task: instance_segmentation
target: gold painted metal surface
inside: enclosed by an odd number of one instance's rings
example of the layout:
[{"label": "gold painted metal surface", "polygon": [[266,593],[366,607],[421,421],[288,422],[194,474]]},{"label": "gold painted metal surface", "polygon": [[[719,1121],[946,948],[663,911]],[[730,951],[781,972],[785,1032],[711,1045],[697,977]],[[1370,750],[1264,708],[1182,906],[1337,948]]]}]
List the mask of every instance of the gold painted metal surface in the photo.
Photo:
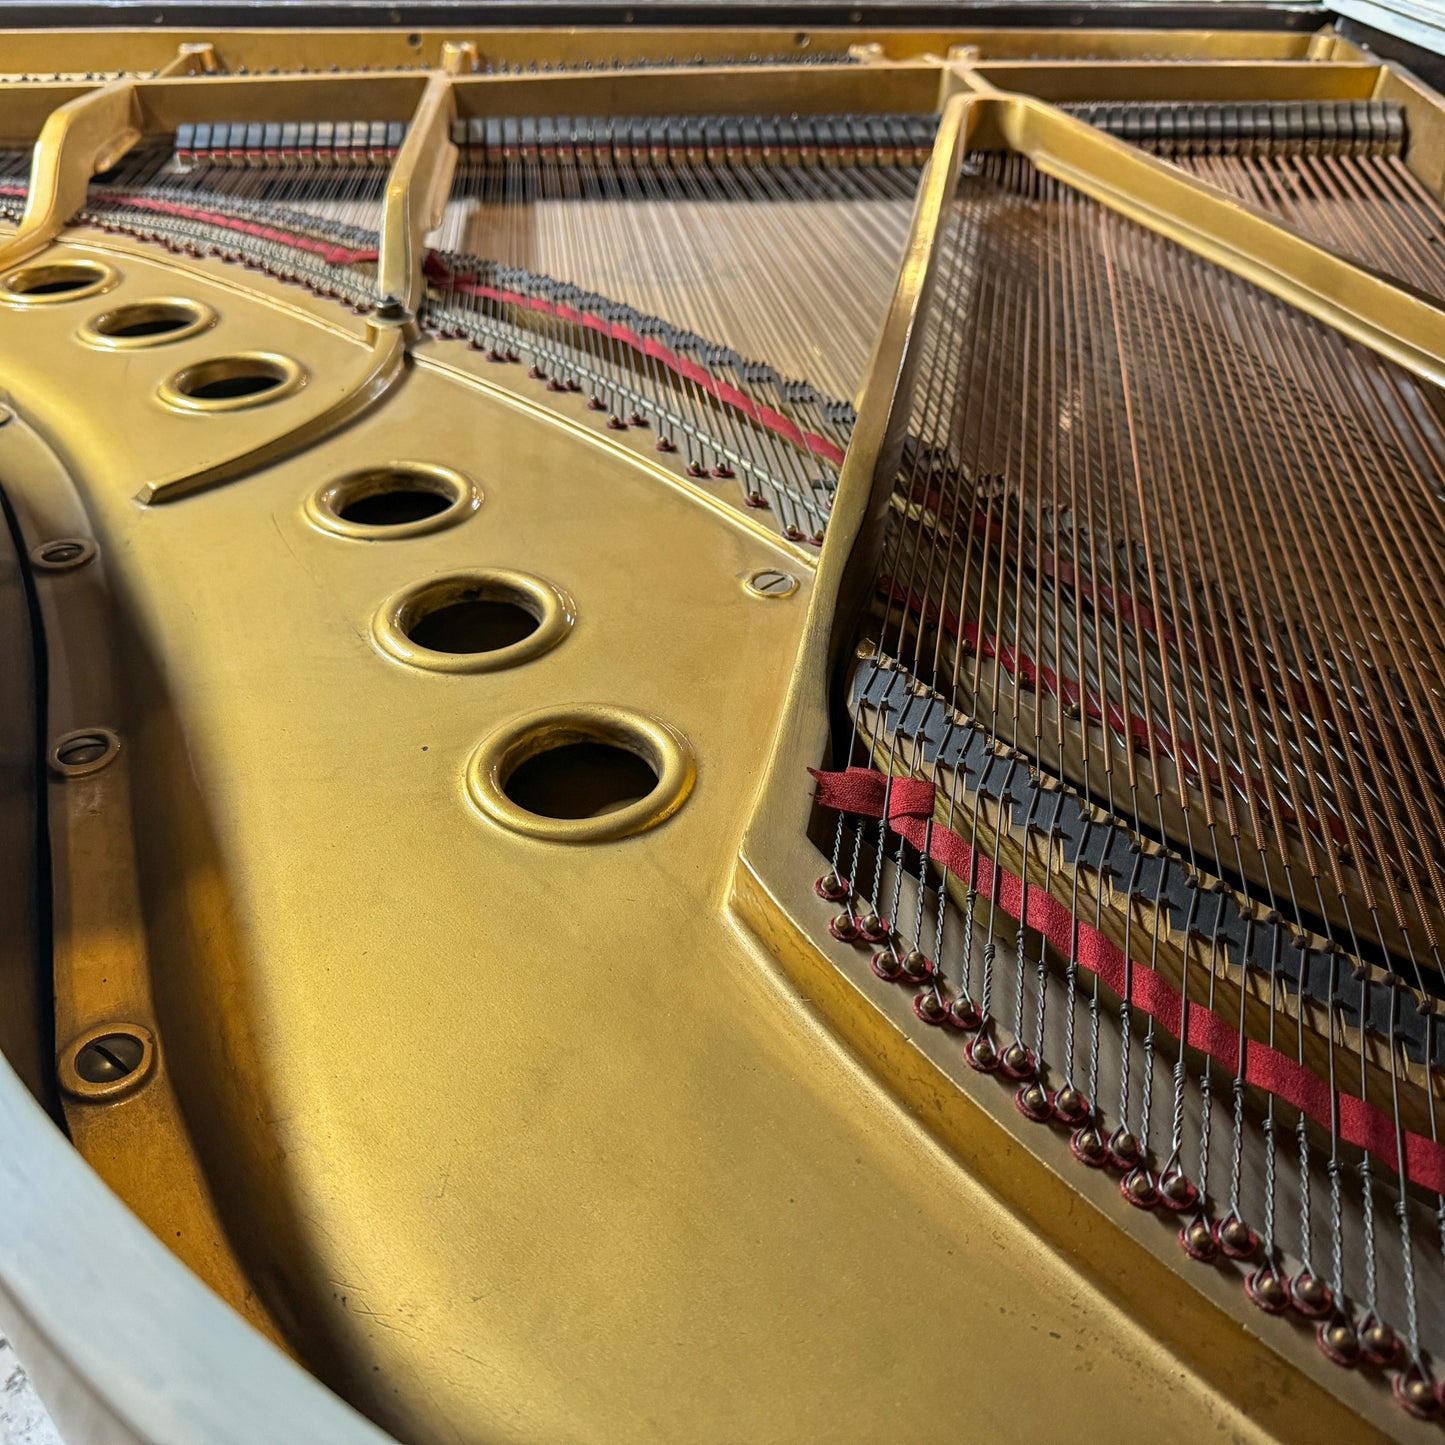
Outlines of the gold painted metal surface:
[{"label": "gold painted metal surface", "polygon": [[220,68],[214,45],[209,42],[182,42],[177,48],[175,56],[153,72],[157,77],[175,74],[211,74]]},{"label": "gold painted metal surface", "polygon": [[[170,1249],[251,1323],[275,1340],[280,1334],[239,1265],[217,1220],[212,1191],[183,1119],[157,1017],[134,832],[136,815],[144,812],[132,770],[136,760],[116,662],[123,645],[106,558],[94,555],[80,568],[38,573],[36,584],[50,651],[49,747],[71,733],[113,732],[120,746],[98,769],[49,770],[49,813],[54,885],[55,1033],[62,1079],[66,1059],[83,1040],[122,1024],[139,1025],[155,1040],[155,1060],[144,1085],[117,1102],[69,1097],[65,1115],[72,1141],[99,1175]],[[40,538],[74,537],[95,544],[88,508],[58,457],[21,415],[0,426],[0,459],[11,495],[22,495],[25,516]],[[57,340],[66,328],[57,309]],[[83,656],[85,666],[57,665]]]},{"label": "gold painted metal surface", "polygon": [[[306,512],[312,523],[326,530],[360,542],[418,536],[460,523],[483,503],[482,494],[473,481],[453,468],[397,460],[377,466],[365,467],[326,482],[306,502]],[[377,526],[349,520],[344,513],[354,504],[377,496],[402,481],[407,487],[440,496],[445,504],[431,516]]]},{"label": "gold painted metal surface", "polygon": [[[659,718],[615,705],[591,705],[543,709],[509,722],[486,737],[467,763],[467,792],[472,803],[491,821],[511,831],[551,843],[595,844],[626,838],[664,823],[685,804],[697,781],[697,764],[692,747],[682,733]],[[508,779],[525,763],[549,751],[577,744],[602,744],[620,748],[643,759],[657,776],[655,786],[643,798],[596,816],[573,818],[541,817],[516,803],[507,792]]]},{"label": "gold painted metal surface", "polygon": [[[436,672],[467,673],[496,671],[532,660],[562,641],[575,621],[575,607],[567,596],[543,579],[511,569],[492,568],[455,573],[409,586],[387,600],[373,618],[372,635],[383,652],[397,661]],[[412,635],[416,622],[438,609],[476,601],[505,603],[531,614],[536,626],[528,636],[512,643],[481,652],[445,652],[417,644]]]},{"label": "gold painted metal surface", "polygon": [[[1055,1408],[1029,1386],[1040,1369],[1075,1384],[1081,1430],[1105,1431],[1124,1392],[1151,1429],[1176,1424],[1258,1438],[1245,1417],[1196,1382],[931,1145],[830,1040],[721,909],[766,737],[787,677],[756,662],[796,647],[809,587],[783,603],[742,598],[739,579],[785,553],[634,469],[623,453],[534,422],[497,394],[463,386],[422,361],[409,385],[430,420],[424,450],[471,466],[488,499],[471,523],[407,542],[358,547],[306,524],[302,509],[315,473],[418,448],[412,415],[383,408],[314,453],[168,508],[137,511],[94,459],[78,468],[104,550],[127,556],[128,630],[154,655],[196,658],[163,680],[131,654],[132,694],[146,723],[128,751],[152,804],[139,821],[141,853],[162,875],[150,927],[161,1037],[233,1238],[327,1377],[399,1434],[415,1438],[803,1438],[846,1395],[848,1428],[860,1438],[891,1437],[906,1399],[910,1439],[955,1439],[955,1384],[915,1347],[923,1332],[979,1337],[974,1363],[1024,1432],[1047,1433]],[[694,792],[663,826],[589,849],[502,834],[470,810],[462,785],[469,751],[496,724],[567,698],[625,704],[668,720],[699,759]],[[377,598],[423,569],[501,559],[542,569],[577,593],[576,635],[533,665],[481,678],[445,678],[388,666],[359,634]],[[609,538],[614,569],[595,572],[596,528],[576,500],[601,488],[617,513],[667,526],[674,548],[660,560],[647,529],[620,526]],[[416,1068],[445,1018],[460,1066]],[[655,612],[633,606],[636,576],[647,576]],[[565,907],[538,883],[561,873],[569,882]],[[479,926],[526,911],[527,929]],[[191,588],[197,553],[205,553],[207,586]],[[1029,1300],[1054,1300],[1044,1327]],[[977,1299],[996,1301],[981,1333]]]},{"label": "gold painted metal surface", "polygon": [[1092,61],[992,61],[975,56],[969,68],[999,92],[1022,92],[1054,104],[1077,100],[1273,100],[1369,99],[1373,95],[1381,73],[1380,65],[1363,60],[1284,65],[1250,60]]},{"label": "gold painted metal surface", "polygon": [[1433,382],[1445,382],[1445,312],[1435,300],[1404,287],[1279,224],[1260,209],[1198,179],[1041,101],[998,93],[976,70],[964,67],[959,78],[980,99],[970,121],[970,141],[983,150],[999,144],[1029,158],[1037,169],[1243,278]]},{"label": "gold painted metal surface", "polygon": [[440,223],[457,159],[457,150],[450,138],[450,125],[457,114],[451,78],[445,73],[431,76],[387,181],[381,219],[377,284],[384,319],[388,301],[408,318],[414,318],[424,294],[423,267],[425,234]]},{"label": "gold painted metal surface", "polygon": [[[94,533],[104,562],[75,654],[114,653],[117,677],[55,716],[76,729],[115,725],[123,747],[109,767],[52,783],[59,840],[57,995],[62,1077],[95,1033],[130,1022],[153,1040],[143,1071],[119,1096],[69,1099],[75,1144],[197,1274],[403,1440],[958,1439],[961,1418],[1024,1439],[1113,1437],[1126,1400],[1130,1430],[1176,1438],[1426,1438],[1353,1375],[1325,1376],[1309,1339],[1263,1333],[1220,1279],[1180,1276],[1157,1220],[1120,1219],[1114,1182],[1059,1172],[996,1099],[969,1092],[869,997],[855,957],[816,946],[827,908],[812,892],[806,773],[827,739],[826,684],[901,446],[940,224],[969,141],[989,139],[1434,379],[1445,378],[1440,314],[1425,302],[1049,107],[1049,97],[1393,95],[1406,83],[1328,36],[1170,36],[1174,64],[1153,66],[1159,36],[1029,33],[878,34],[878,65],[540,77],[472,75],[469,55],[594,54],[586,34],[236,35],[178,56],[176,34],[136,37],[138,62],[173,74],[94,90],[30,86],[13,113],[28,117],[45,99],[74,105],[38,149],[51,175],[3,256],[103,263],[116,278],[103,295],[0,305],[0,377],[35,458],[7,475],[52,535]],[[448,193],[454,114],[665,114],[678,103],[727,114],[775,107],[786,86],[790,109],[887,111],[948,97],[892,302],[875,346],[821,559],[660,462],[645,443],[551,411],[457,343],[416,337],[425,237]],[[313,118],[326,106],[413,122],[387,186],[377,288],[406,314],[366,324],[274,280],[78,228],[56,237],[115,138],[196,119]],[[508,577],[537,603],[543,642],[481,664],[438,665],[405,642],[404,610],[432,578]],[[541,746],[580,739],[617,741],[645,755],[660,779],[653,795],[599,819],[539,819],[506,798],[507,773]],[[264,406],[190,414],[163,401],[169,377],[258,351],[294,361],[293,382]],[[387,528],[348,523],[341,512],[391,467],[412,463],[450,500],[437,516]],[[97,346],[80,335],[102,315],[162,298],[194,302],[205,324],[153,347]],[[286,78],[210,75],[211,65],[310,64],[324,43],[356,64],[449,63],[446,73]],[[934,1342],[964,1342],[977,1397],[965,1403]],[[1420,175],[1439,165],[1433,131],[1421,121]],[[697,43],[720,60],[742,39],[722,31]],[[960,42],[978,46],[976,64],[933,61]],[[773,570],[794,584],[758,596],[748,582]],[[626,55],[654,54],[660,37],[620,37]],[[1411,88],[1412,125],[1435,101]]]},{"label": "gold painted metal surface", "polygon": [[101,294],[115,285],[118,277],[114,269],[101,261],[70,261],[22,265],[0,275],[0,296],[9,304],[19,306],[57,305],[81,300]]},{"label": "gold painted metal surface", "polygon": [[[403,357],[403,337],[391,330],[371,346],[330,319],[283,303],[262,315],[246,304],[246,290],[221,266],[187,287],[190,296],[217,314],[217,325],[168,346],[121,354],[78,346],[63,370],[56,370],[36,344],[48,315],[70,335],[92,315],[174,291],[175,272],[151,256],[133,253],[120,265],[113,251],[87,236],[83,245],[68,244],[48,251],[47,262],[93,260],[112,266],[120,278],[103,298],[64,299],[43,307],[0,302],[14,326],[6,368],[7,383],[49,435],[65,437],[67,450],[93,449],[112,458],[114,478],[129,477],[142,501],[166,501],[234,476],[279,454],[302,448],[357,414],[399,374]],[[162,399],[166,384],[180,369],[255,352],[273,353],[299,361],[304,354],[306,376],[270,405],[242,410],[205,411],[193,404],[182,410]],[[134,410],[122,421],[116,388],[122,378],[132,388],[145,379],[146,397],[135,402],[146,423],[138,426]],[[84,407],[75,406],[76,395],[92,399]]]},{"label": "gold painted metal surface", "polygon": [[[246,410],[273,403],[295,393],[307,384],[308,378],[304,368],[291,357],[269,352],[251,351],[242,353],[232,353],[189,364],[164,379],[157,388],[157,396],[163,404],[177,411],[212,415]],[[253,377],[262,379],[270,385],[256,394],[226,395],[221,390],[226,383]],[[208,394],[206,389],[215,389],[217,394]]]},{"label": "gold painted metal surface", "polygon": [[42,251],[84,202],[91,176],[116,163],[141,137],[138,102],[133,84],[116,81],[61,104],[46,120],[37,142],[25,210],[17,231],[0,246],[0,271],[7,271]]},{"label": "gold painted metal surface", "polygon": [[[120,309],[102,312],[83,323],[80,332],[81,338],[91,345],[110,350],[131,350],[172,344],[198,334],[214,325],[217,317],[213,311],[186,299],[169,297],[134,303]],[[137,323],[152,323],[159,321],[179,323],[170,329],[155,335],[135,330]]]}]

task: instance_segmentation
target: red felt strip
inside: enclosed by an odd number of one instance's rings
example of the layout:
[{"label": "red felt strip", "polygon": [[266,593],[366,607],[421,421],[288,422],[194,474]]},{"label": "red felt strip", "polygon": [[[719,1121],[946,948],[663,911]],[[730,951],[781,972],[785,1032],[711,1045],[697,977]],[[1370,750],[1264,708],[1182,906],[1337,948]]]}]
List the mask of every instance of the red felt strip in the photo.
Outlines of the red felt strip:
[{"label": "red felt strip", "polygon": [[[1159,618],[1149,604],[1138,600],[1127,591],[1114,589],[1101,579],[1080,573],[1071,562],[1052,553],[1039,539],[1033,544],[1033,563],[1044,577],[1057,577],[1061,585],[1096,605],[1101,604],[1171,648],[1180,645],[1181,635],[1167,620]],[[1212,640],[1186,627],[1182,635],[1206,663],[1222,675],[1237,676],[1258,699],[1267,702],[1273,684],[1255,667],[1236,658],[1222,659]],[[1335,721],[1329,690],[1312,679],[1298,679],[1287,673],[1278,681],[1293,706],[1326,723]],[[1028,559],[1024,542],[1006,530],[1000,521],[976,509],[971,518],[972,534],[1003,550],[1006,555]],[[939,488],[921,480],[909,487],[909,499],[956,526],[959,510]],[[1391,746],[1383,736],[1389,729],[1386,720],[1366,716],[1361,722],[1371,739],[1384,750]]]},{"label": "red felt strip", "polygon": [[349,248],[329,243],[307,236],[281,231],[220,213],[181,205],[156,198],[139,196],[126,198],[121,204],[123,208],[160,213],[250,235],[257,238],[317,254],[330,265],[344,265],[375,261],[378,255],[376,250]]},{"label": "red felt strip", "polygon": [[[932,859],[967,881],[1017,923],[1022,919],[1066,956],[1071,956],[1120,996],[1124,995],[1125,956],[1114,942],[1037,885],[1025,889],[1020,877],[973,850],[961,836],[936,821],[928,829],[924,812],[901,813],[895,801],[901,785],[920,780],[894,778],[890,794],[890,824],[913,848],[926,849]],[[1331,1125],[1331,1094],[1327,1083],[1296,1060],[1258,1041],[1245,1039],[1244,1081],[1289,1103],[1327,1130]],[[1339,1092],[1340,1137],[1380,1158],[1399,1174],[1394,1121],[1373,1105],[1354,1095]],[[819,783],[818,800],[823,806],[874,818],[881,818],[887,779],[872,769],[850,768],[844,774],[810,770]],[[1185,1002],[1175,986],[1147,964],[1132,962],[1129,993],[1132,1006],[1148,1014],[1174,1038],[1180,1037]],[[1188,1043],[1234,1074],[1239,1070],[1239,1030],[1196,1000],[1188,1002]],[[1409,1131],[1404,1132],[1407,1178],[1438,1193],[1445,1193],[1445,1145]],[[921,806],[923,789],[906,793],[910,804]]]},{"label": "red felt strip", "polygon": [[794,445],[841,467],[845,452],[833,442],[798,427],[793,421],[770,409],[759,406],[743,392],[652,338],[644,338],[629,328],[559,304],[491,287],[473,278],[455,275],[435,253],[428,257],[426,272],[433,281],[464,293],[516,305],[593,329],[644,355],[660,361],[676,374],[747,416],[753,422],[780,435]]},{"label": "red felt strip", "polygon": [[[1081,709],[1089,720],[1100,724],[1106,718],[1117,736],[1127,730],[1140,753],[1175,760],[1181,774],[1187,769],[1196,781],[1206,778],[1218,786],[1224,776],[1218,764],[1182,740],[1177,745],[1165,725],[1154,722],[1152,730],[1138,713],[1126,713],[1114,702],[1105,703],[1096,693],[1083,691],[1077,681],[1057,672],[981,629],[973,619],[960,619],[950,610],[944,610],[940,622],[946,632],[967,642],[982,658],[996,658],[1012,679]],[[1261,810],[1277,817],[1280,827],[1298,826],[1301,816],[1318,838],[1326,832],[1339,843],[1351,843],[1346,824],[1331,814],[1325,818],[1322,832],[1318,812],[1306,805],[1299,812],[1289,801],[1276,797],[1273,802],[1261,779],[1249,780],[1238,767],[1230,766],[1227,776],[1241,797],[1252,791]],[[930,620],[939,621],[939,606],[885,574],[878,581],[879,594]],[[1353,846],[1361,856],[1372,856],[1363,841],[1354,840]]]},{"label": "red felt strip", "polygon": [[883,774],[871,769],[851,767],[845,773],[828,773],[810,770],[820,784],[819,801],[836,810],[882,817],[884,797],[887,793],[890,821],[905,818],[926,818],[932,815],[936,793],[935,785],[927,780],[908,777],[894,777],[890,789]]}]

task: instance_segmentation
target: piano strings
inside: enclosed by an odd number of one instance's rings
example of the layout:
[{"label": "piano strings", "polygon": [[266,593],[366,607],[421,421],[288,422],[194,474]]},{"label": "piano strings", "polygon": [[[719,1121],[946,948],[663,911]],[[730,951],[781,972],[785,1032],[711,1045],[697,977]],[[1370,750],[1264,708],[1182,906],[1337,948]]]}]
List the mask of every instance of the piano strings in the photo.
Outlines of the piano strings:
[{"label": "piano strings", "polygon": [[[869,812],[832,776],[822,790],[840,816],[821,893],[844,905],[832,931],[873,951],[874,972],[912,988],[921,1021],[960,1029],[963,1060],[1012,1081],[1024,1115],[1063,1127],[1083,1164],[1116,1169],[1129,1204],[1178,1216],[1186,1253],[1246,1261],[1246,1290],[1260,1309],[1316,1320],[1321,1349],[1337,1363],[1396,1367],[1395,1392],[1409,1409],[1432,1411],[1430,1360],[1445,1344],[1445,1201],[1438,1140],[1440,949],[1442,686],[1445,438],[1430,385],[1006,154],[968,156],[939,259],[938,285],[859,665],[848,696],[855,739],[848,761],[886,779]],[[928,782],[927,824],[898,801],[909,779]],[[1319,164],[1389,180],[1388,157]],[[1237,174],[1302,162],[1231,159]],[[1025,920],[1010,949],[998,937],[1009,917]],[[1416,213],[1357,222],[1392,231]]]}]

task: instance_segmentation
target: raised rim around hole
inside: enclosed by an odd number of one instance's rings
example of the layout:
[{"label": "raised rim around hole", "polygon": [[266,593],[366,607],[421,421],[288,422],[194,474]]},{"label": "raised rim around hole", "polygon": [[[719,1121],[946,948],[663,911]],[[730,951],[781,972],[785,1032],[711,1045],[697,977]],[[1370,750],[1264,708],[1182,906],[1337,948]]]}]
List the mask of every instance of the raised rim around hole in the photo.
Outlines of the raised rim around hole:
[{"label": "raised rim around hole", "polygon": [[[564,843],[595,843],[634,835],[665,821],[683,805],[696,781],[696,763],[687,741],[673,727],[650,715],[616,705],[594,704],[540,710],[517,718],[497,728],[477,746],[466,765],[465,784],[468,798],[484,817],[521,834],[546,841]],[[539,754],[577,742],[600,742],[630,751],[647,763],[657,776],[657,785],[644,797],[599,817],[574,819],[546,817],[520,807],[506,794],[506,785],[518,766]]]},{"label": "raised rim around hole", "polygon": [[[156,1041],[151,1031],[143,1026],[129,1021],[103,1023],[90,1027],[71,1041],[61,1053],[57,1061],[57,1073],[62,1090],[76,1098],[93,1102],[114,1100],[128,1095],[143,1084],[154,1070],[157,1054]],[[136,1068],[122,1078],[99,1082],[84,1079],[78,1071],[77,1060],[83,1049],[95,1041],[113,1034],[131,1035],[141,1043],[141,1056]]]},{"label": "raised rim around hole", "polygon": [[[120,752],[121,740],[118,734],[111,729],[103,726],[92,726],[73,730],[62,735],[56,739],[49,752],[48,759],[50,767],[59,775],[66,778],[79,778],[98,772],[109,765]],[[80,763],[68,763],[62,760],[61,754],[70,744],[93,739],[104,745],[104,751],[94,758]]]},{"label": "raised rim around hole", "polygon": [[[97,554],[97,546],[93,539],[84,537],[57,537],[36,545],[29,552],[31,563],[36,570],[47,572],[62,572],[78,569],[92,560]],[[63,551],[71,555],[59,555]]]},{"label": "raised rim around hole", "polygon": [[[91,297],[111,288],[120,280],[119,273],[106,262],[86,258],[28,262],[0,275],[0,299],[12,305],[29,306],[67,303]],[[27,288],[82,274],[91,278],[68,290],[47,294]]]},{"label": "raised rim around hole", "polygon": [[[166,297],[124,304],[91,317],[80,329],[80,338],[89,345],[109,350],[132,350],[165,345],[188,339],[213,326],[217,320],[215,311],[201,303],[186,298]],[[175,329],[156,334],[129,336],[112,334],[106,327],[131,325],[159,319],[175,319],[181,322]]]},{"label": "raised rim around hole", "polygon": [[[446,575],[407,587],[391,596],[374,615],[371,633],[380,650],[397,661],[428,670],[452,674],[500,671],[541,655],[564,639],[576,618],[572,600],[559,588],[533,575],[507,569],[476,569]],[[425,615],[473,597],[510,603],[529,613],[538,622],[534,631],[520,641],[490,651],[470,653],[441,652],[416,644],[408,634]]]},{"label": "raised rim around hole", "polygon": [[[158,394],[162,403],[179,410],[204,414],[226,413],[267,405],[299,390],[305,381],[305,372],[299,363],[288,357],[268,352],[247,352],[210,358],[181,368],[161,384]],[[272,376],[277,383],[269,389],[249,395],[215,398],[197,397],[189,390],[233,377],[256,372]]]},{"label": "raised rim around hole", "polygon": [[[455,525],[476,511],[482,503],[482,493],[473,481],[454,469],[430,463],[396,461],[349,472],[324,484],[308,497],[304,507],[310,522],[338,536],[359,540],[392,540],[427,534]],[[386,491],[386,481],[402,477],[413,484],[403,490],[429,491],[449,499],[447,506],[425,518],[390,525],[374,525],[347,520],[341,513],[355,502]]]}]

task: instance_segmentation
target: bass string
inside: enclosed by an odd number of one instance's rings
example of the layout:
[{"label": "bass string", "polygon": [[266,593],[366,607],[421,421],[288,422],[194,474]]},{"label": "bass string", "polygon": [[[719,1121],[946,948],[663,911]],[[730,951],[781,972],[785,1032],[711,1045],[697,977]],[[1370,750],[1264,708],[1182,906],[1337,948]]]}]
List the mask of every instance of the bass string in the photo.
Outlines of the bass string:
[{"label": "bass string", "polygon": [[[998,693],[1031,687],[1035,754],[1044,752],[1042,668],[1020,669],[1018,657],[1069,659],[1106,719],[1143,711],[1144,739],[1167,736],[1168,749],[1141,748],[1157,802],[1168,792],[1186,822],[1194,800],[1217,856],[1219,829],[1254,852],[1268,902],[1326,914],[1323,891],[1337,891],[1350,944],[1359,944],[1339,858],[1315,832],[1287,824],[1306,815],[1357,831],[1380,856],[1404,857],[1407,880],[1381,880],[1396,937],[1378,934],[1379,898],[1358,885],[1381,953],[1397,952],[1416,986],[1424,985],[1411,937],[1435,954],[1432,921],[1409,912],[1409,895],[1439,896],[1435,851],[1412,848],[1412,839],[1442,837],[1437,789],[1415,799],[1404,778],[1439,779],[1434,582],[1410,589],[1415,569],[1439,577],[1440,526],[1419,458],[1439,454],[1428,405],[1411,404],[1414,383],[1363,353],[1337,345],[1251,288],[1227,287],[1162,241],[1003,161],[984,167],[995,185],[1041,195],[1049,219],[1031,252],[994,194],[973,208],[992,222],[988,255],[972,268],[947,255],[940,264],[953,289],[950,325],[930,324],[925,370],[884,562],[883,636],[930,686],[941,682],[920,660],[942,656],[951,617],[959,660],[944,696],[1004,738]],[[1360,1201],[1366,1319],[1377,1312],[1375,1190],[1363,1159]],[[1401,1195],[1397,1207],[1408,1348],[1421,1358],[1411,1234]],[[1299,1124],[1299,1254],[1311,1281],[1309,1133]],[[1357,369],[1381,373],[1372,385],[1403,404],[1379,416],[1346,388]],[[1266,1237],[1274,1247],[1275,1118],[1270,1104],[1265,1117]],[[1385,1048],[1391,1110],[1400,1132],[1399,1092],[1411,1069],[1391,1035]],[[1278,924],[1266,946],[1270,1039],[1281,998]],[[1340,1257],[1339,1141],[1331,1125],[1332,1253]],[[942,392],[963,397],[964,446],[938,416]],[[1326,577],[1347,578],[1366,635],[1358,637]],[[1235,1108],[1231,1200],[1238,1203],[1244,1120]],[[1098,405],[1061,406],[1078,376],[1090,375]],[[964,620],[972,616],[998,640],[968,656]],[[1182,765],[1188,739],[1226,786]],[[1343,1019],[1332,1010],[1325,1023],[1332,1080]],[[1277,517],[1305,518],[1304,537],[1279,545]],[[1087,584],[1065,603],[1061,552]],[[1035,305],[1011,276],[1019,264],[1036,271]],[[1116,725],[1100,730],[1128,755],[1132,729]],[[1302,689],[1328,717],[1329,730],[1300,703]],[[1053,740],[1062,760],[1067,744],[1060,706]],[[1148,1147],[1148,1092],[1135,1119]],[[1084,639],[1085,613],[1093,614],[1092,668]],[[1054,560],[1048,582],[1036,564],[1045,547]],[[1098,415],[1117,419],[1096,436],[1088,422]],[[1423,1079],[1433,1128],[1433,1069]],[[1221,686],[1221,662],[1233,664],[1235,682]],[[1119,614],[1133,587],[1131,628]],[[1171,1129],[1171,1160],[1181,1147],[1178,1122]],[[1382,743],[1359,758],[1359,738]],[[1126,984],[1123,1058],[1129,1055]],[[968,338],[990,337],[981,357]],[[1039,344],[1040,317],[1055,340]],[[1156,633],[1139,625],[1145,605]]]}]

